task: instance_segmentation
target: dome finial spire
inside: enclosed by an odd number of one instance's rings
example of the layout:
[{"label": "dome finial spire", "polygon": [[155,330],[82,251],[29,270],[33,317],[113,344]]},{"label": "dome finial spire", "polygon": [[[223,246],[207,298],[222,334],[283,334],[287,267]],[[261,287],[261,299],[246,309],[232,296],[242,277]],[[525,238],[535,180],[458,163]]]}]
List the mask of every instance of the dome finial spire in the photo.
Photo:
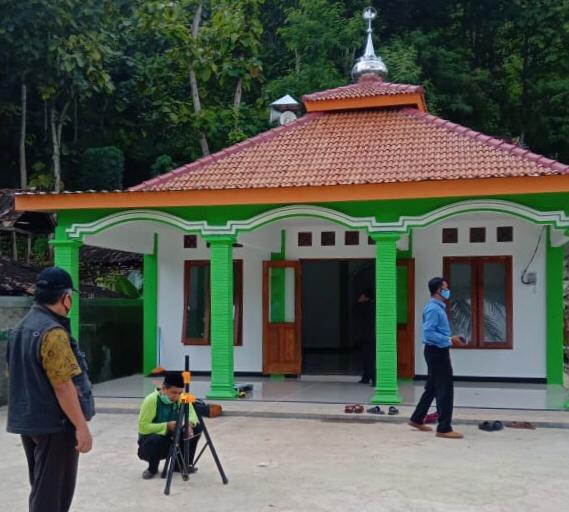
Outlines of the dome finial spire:
[{"label": "dome finial spire", "polygon": [[387,73],[387,68],[381,57],[376,56],[373,44],[372,35],[373,35],[372,22],[377,16],[377,11],[371,6],[364,9],[362,16],[368,23],[366,47],[363,56],[358,59],[352,70],[352,77],[355,82],[359,81],[362,76],[370,74],[385,80]]}]

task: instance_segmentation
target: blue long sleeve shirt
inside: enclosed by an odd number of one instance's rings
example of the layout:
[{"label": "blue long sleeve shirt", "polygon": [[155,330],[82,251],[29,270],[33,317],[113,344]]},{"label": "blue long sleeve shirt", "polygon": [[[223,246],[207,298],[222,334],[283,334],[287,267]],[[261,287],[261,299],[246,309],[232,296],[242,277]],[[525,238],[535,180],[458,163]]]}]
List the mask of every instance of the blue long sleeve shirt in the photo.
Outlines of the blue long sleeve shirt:
[{"label": "blue long sleeve shirt", "polygon": [[450,342],[451,332],[449,321],[446,312],[446,307],[443,301],[435,299],[431,299],[425,306],[423,313],[423,344],[432,345],[442,348],[448,348],[453,344]]}]

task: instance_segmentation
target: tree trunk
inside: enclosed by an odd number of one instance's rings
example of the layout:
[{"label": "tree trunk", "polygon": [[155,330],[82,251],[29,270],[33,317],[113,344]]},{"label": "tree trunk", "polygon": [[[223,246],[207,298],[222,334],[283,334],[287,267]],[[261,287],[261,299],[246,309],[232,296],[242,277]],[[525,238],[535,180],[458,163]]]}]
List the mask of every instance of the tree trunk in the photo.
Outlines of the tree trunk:
[{"label": "tree trunk", "polygon": [[27,118],[27,87],[23,78],[21,86],[21,120],[20,143],[19,147],[20,159],[20,187],[24,190],[27,186],[27,173],[26,150]]},{"label": "tree trunk", "polygon": [[[189,71],[189,77],[192,99],[194,107],[194,111],[196,115],[199,115],[201,111],[201,101],[200,103],[198,84],[196,75],[191,63],[190,62]],[[203,9],[203,1],[200,1],[197,5],[192,24],[191,36],[195,41],[198,37]],[[200,138],[200,144],[203,156],[209,155],[210,153],[208,142],[204,132],[200,131],[199,140]]]},{"label": "tree trunk", "polygon": [[234,96],[234,103],[233,105],[236,112],[240,111],[240,107],[242,98],[242,78],[241,76],[238,80]]},{"label": "tree trunk", "polygon": [[46,101],[44,100],[43,104],[44,106],[44,142],[46,142],[48,138],[49,131],[48,124],[48,106]]},{"label": "tree trunk", "polygon": [[76,95],[73,100],[73,142],[76,143],[78,142],[78,103]]},{"label": "tree trunk", "polygon": [[51,106],[50,121],[52,140],[52,157],[54,177],[54,189],[56,192],[60,192],[61,175],[60,154],[60,150],[59,143],[57,135],[56,120],[57,115],[55,106]]},{"label": "tree trunk", "polygon": [[299,74],[300,72],[301,63],[300,59],[300,55],[297,49],[296,48],[294,52],[295,54],[295,70],[296,74]]},{"label": "tree trunk", "polygon": [[61,149],[62,131],[68,109],[72,100],[68,100],[65,104],[60,114],[58,115],[55,105],[52,106],[50,119],[51,125],[52,142],[53,150],[52,157],[53,163],[54,179],[55,177],[54,189],[56,192],[60,192],[61,186]]}]

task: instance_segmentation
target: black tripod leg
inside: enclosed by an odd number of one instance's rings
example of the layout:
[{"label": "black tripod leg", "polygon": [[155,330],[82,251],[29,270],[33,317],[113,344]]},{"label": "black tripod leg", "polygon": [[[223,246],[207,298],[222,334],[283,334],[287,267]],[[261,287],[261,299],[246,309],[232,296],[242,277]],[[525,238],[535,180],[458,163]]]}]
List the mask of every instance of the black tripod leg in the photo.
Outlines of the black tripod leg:
[{"label": "black tripod leg", "polygon": [[204,421],[200,415],[201,424],[202,422],[203,433],[206,439],[206,445],[208,445],[210,449],[216,465],[220,474],[223,484],[228,484],[228,479],[225,473],[218,456],[210,436]]},{"label": "black tripod leg", "polygon": [[[164,470],[166,473],[166,482],[164,492],[164,494],[169,495],[175,465],[179,457],[180,451],[179,445],[182,434],[184,419],[184,403],[180,408],[175,431],[172,443]],[[182,471],[186,465],[182,464]]]}]

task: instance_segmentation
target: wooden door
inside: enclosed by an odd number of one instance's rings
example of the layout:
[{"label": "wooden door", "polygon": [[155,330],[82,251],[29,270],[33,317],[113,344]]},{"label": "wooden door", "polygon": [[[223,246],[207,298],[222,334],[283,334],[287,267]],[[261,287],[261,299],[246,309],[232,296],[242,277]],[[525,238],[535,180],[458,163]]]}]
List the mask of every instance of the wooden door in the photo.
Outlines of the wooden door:
[{"label": "wooden door", "polygon": [[415,342],[414,301],[414,260],[410,259],[401,259],[397,261],[397,348],[398,374],[399,378],[413,378],[415,375]]},{"label": "wooden door", "polygon": [[264,261],[263,266],[263,374],[300,374],[302,366],[301,321],[301,270],[299,261]]}]

